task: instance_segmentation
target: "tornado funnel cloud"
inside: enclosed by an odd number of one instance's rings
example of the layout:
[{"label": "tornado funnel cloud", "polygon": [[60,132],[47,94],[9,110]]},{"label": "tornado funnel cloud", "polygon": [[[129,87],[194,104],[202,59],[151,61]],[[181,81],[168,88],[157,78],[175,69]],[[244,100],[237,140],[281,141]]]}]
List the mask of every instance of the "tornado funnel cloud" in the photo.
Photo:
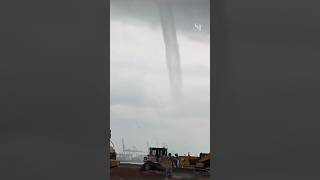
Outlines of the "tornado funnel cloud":
[{"label": "tornado funnel cloud", "polygon": [[169,0],[157,0],[157,3],[159,8],[159,12],[161,25],[165,47],[166,57],[168,70],[169,74],[171,90],[172,96],[174,100],[179,101],[182,99],[182,80],[179,49],[178,43],[174,18],[172,9],[171,8]]}]

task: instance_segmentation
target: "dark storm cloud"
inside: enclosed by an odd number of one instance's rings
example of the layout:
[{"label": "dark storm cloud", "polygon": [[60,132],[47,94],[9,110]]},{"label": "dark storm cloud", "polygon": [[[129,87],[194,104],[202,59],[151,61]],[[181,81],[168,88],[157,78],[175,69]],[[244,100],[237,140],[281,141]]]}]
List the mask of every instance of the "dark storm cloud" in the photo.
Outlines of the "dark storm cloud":
[{"label": "dark storm cloud", "polygon": [[[174,14],[177,31],[182,33],[190,38],[195,40],[207,42],[209,41],[210,27],[210,0],[171,0],[171,6]],[[140,22],[147,23],[151,28],[152,27],[160,26],[160,19],[157,7],[156,0],[111,0],[111,16],[112,20],[120,20],[127,23],[134,23],[138,26]],[[202,30],[198,31],[195,27],[195,24],[202,24]]]}]

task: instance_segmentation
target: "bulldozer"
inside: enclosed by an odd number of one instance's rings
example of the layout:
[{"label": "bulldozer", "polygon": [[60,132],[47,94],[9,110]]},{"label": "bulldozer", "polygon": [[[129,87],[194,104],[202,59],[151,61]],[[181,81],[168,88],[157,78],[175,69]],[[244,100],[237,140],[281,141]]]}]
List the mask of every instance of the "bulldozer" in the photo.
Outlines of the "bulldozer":
[{"label": "bulldozer", "polygon": [[145,157],[144,158],[144,163],[142,167],[142,170],[145,171],[154,170],[161,171],[165,171],[171,163],[168,159],[167,148],[160,148],[150,147],[149,150],[149,154]]},{"label": "bulldozer", "polygon": [[203,169],[210,168],[210,153],[200,153],[200,155],[198,156],[190,156],[189,154],[186,156],[179,156],[180,167],[183,168],[194,168]]},{"label": "bulldozer", "polygon": [[190,156],[189,154],[184,156],[179,156],[179,167],[184,168],[193,168],[195,167],[197,162],[200,159],[196,156]]},{"label": "bulldozer", "polygon": [[120,164],[120,160],[119,162],[116,158],[116,152],[114,148],[114,146],[110,146],[110,168],[118,167]]},{"label": "bulldozer", "polygon": [[210,153],[200,153],[200,155],[195,167],[198,169],[209,170],[210,170],[210,160],[211,158]]},{"label": "bulldozer", "polygon": [[[171,156],[171,153],[168,153],[167,148],[160,148],[150,147],[149,150],[149,154],[145,157],[144,158],[144,163],[142,167],[141,168],[142,171],[151,171],[149,170],[160,171],[165,172],[170,174],[173,173],[181,172],[190,174],[197,173],[208,175],[210,170],[210,153],[200,153],[200,156],[189,156],[191,155],[183,156],[177,156],[177,154],[176,153],[176,157]],[[178,160],[178,161],[177,165],[174,165],[174,160]]]},{"label": "bulldozer", "polygon": [[110,168],[114,168],[119,166],[120,164],[120,160],[119,162],[116,158],[116,153],[113,142],[111,140],[111,129],[110,132],[110,157],[109,155],[110,161]]},{"label": "bulldozer", "polygon": [[211,156],[210,158],[210,153],[200,153],[200,155],[198,156],[190,156],[189,154],[184,156],[179,156],[179,166],[181,169],[190,170],[198,174],[207,175],[211,174],[210,173],[210,162]]}]

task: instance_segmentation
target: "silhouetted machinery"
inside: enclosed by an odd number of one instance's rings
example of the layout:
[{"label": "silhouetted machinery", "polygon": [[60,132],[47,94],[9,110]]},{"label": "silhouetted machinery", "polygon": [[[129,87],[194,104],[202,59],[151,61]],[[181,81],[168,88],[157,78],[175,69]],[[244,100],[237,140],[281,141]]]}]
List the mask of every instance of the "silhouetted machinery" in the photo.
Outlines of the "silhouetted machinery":
[{"label": "silhouetted machinery", "polygon": [[116,158],[116,153],[113,142],[111,140],[111,129],[110,132],[110,137],[109,135],[110,139],[110,157],[109,155],[110,161],[110,168],[118,167],[120,164],[120,160],[119,162]]},{"label": "silhouetted machinery", "polygon": [[144,163],[142,167],[142,170],[147,171],[152,170],[165,171],[169,163],[170,163],[167,157],[167,148],[160,148],[150,147],[149,149],[149,153],[146,158],[145,156],[144,159]]},{"label": "silhouetted machinery", "polygon": [[[169,168],[174,170],[176,169],[185,170],[189,170],[193,172],[196,171],[206,172],[209,173],[210,169],[210,160],[211,158],[210,153],[200,153],[200,156],[189,156],[191,155],[183,156],[172,156],[167,152],[167,148],[160,148],[150,147],[149,149],[149,153],[144,159],[144,163],[142,167],[143,172],[144,171],[155,170],[160,171],[164,171]],[[173,163],[177,160],[177,164]]]}]

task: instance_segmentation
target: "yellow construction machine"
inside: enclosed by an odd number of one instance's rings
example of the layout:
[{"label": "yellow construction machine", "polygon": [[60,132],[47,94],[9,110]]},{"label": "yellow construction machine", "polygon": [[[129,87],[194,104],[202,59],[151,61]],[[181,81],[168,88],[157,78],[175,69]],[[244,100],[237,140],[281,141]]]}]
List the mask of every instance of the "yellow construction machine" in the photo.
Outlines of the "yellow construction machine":
[{"label": "yellow construction machine", "polygon": [[109,135],[110,139],[109,137],[110,143],[110,157],[109,155],[110,161],[110,168],[118,167],[120,164],[120,160],[119,162],[116,158],[116,153],[113,142],[111,140],[111,129],[110,132],[110,137]]},{"label": "yellow construction machine", "polygon": [[168,157],[167,150],[167,148],[160,148],[150,147],[149,150],[149,154],[145,157],[144,158],[144,163],[142,167],[142,170],[145,171],[153,170],[164,171],[171,166],[171,162]]},{"label": "yellow construction machine", "polygon": [[116,152],[114,148],[114,146],[110,146],[110,168],[118,167],[120,164],[120,160],[119,162],[116,158]]},{"label": "yellow construction machine", "polygon": [[170,155],[172,154],[167,152],[167,148],[158,148],[152,147],[150,148],[149,149],[149,153],[144,159],[144,163],[141,169],[141,170],[145,171],[156,170],[154,171],[173,172],[185,172],[183,173],[191,172],[189,173],[200,172],[206,174],[208,174],[210,170],[210,153],[200,153],[200,156],[189,156],[191,155],[183,156],[178,156],[176,153],[175,157]]},{"label": "yellow construction machine", "polygon": [[195,167],[199,169],[209,170],[210,168],[210,160],[211,158],[210,153],[200,153],[200,155]]},{"label": "yellow construction machine", "polygon": [[200,153],[200,156],[193,156],[187,155],[183,156],[179,156],[179,167],[183,169],[191,169],[197,171],[208,173],[209,173],[210,169],[210,160],[211,158],[210,153]]},{"label": "yellow construction machine", "polygon": [[195,167],[197,162],[199,158],[196,156],[190,156],[189,154],[184,156],[179,156],[179,167],[184,168],[193,168]]}]

